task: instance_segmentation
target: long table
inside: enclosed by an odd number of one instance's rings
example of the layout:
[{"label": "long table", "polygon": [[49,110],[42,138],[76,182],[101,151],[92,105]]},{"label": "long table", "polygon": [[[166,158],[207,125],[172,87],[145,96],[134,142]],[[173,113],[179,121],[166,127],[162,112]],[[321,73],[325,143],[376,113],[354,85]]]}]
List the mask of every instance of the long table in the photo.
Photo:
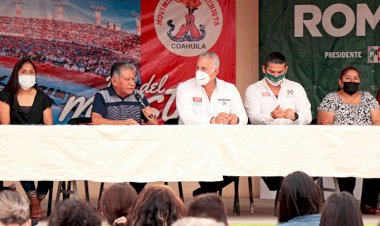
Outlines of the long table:
[{"label": "long table", "polygon": [[100,182],[115,182],[132,181],[141,182],[164,181],[210,181],[222,179],[222,175],[248,176],[284,176],[299,169],[313,176],[334,176],[343,177],[350,176],[366,178],[380,177],[380,151],[378,147],[380,140],[380,127],[370,126],[242,126],[217,125],[195,126],[173,126],[167,125],[149,126],[24,126],[9,125],[0,127],[0,180],[8,181],[27,180],[88,180]]}]

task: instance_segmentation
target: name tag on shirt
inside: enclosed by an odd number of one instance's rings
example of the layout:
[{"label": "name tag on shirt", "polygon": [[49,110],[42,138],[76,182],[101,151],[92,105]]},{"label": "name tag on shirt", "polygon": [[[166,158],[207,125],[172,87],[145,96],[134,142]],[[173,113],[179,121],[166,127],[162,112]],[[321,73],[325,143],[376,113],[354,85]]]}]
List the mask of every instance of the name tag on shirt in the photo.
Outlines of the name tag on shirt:
[{"label": "name tag on shirt", "polygon": [[202,104],[202,98],[200,97],[193,97],[193,104],[196,105],[201,106]]},{"label": "name tag on shirt", "polygon": [[265,97],[269,97],[270,95],[270,93],[268,92],[262,92],[262,96]]},{"label": "name tag on shirt", "polygon": [[193,102],[202,102],[202,98],[200,97],[193,97]]},{"label": "name tag on shirt", "polygon": [[219,98],[218,101],[220,104],[224,106],[229,105],[229,104],[231,100],[232,99],[224,98]]}]

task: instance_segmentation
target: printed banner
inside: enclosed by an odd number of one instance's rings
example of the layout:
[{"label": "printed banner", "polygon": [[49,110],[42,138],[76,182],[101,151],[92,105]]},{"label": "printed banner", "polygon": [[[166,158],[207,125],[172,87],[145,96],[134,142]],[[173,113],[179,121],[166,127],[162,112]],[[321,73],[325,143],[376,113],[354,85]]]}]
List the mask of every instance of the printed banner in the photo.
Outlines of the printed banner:
[{"label": "printed banner", "polygon": [[344,67],[351,66],[357,67],[361,73],[361,82],[360,89],[369,91],[375,96],[380,86],[380,31],[379,27],[380,21],[380,2],[376,0],[343,0],[339,1],[331,0],[320,1],[306,0],[288,1],[260,0],[260,63],[263,64],[264,58],[267,53],[274,51],[280,51],[286,56],[289,67],[287,77],[302,84],[306,91],[312,106],[313,117],[316,118],[316,109],[327,93],[337,90],[340,72]]},{"label": "printed banner", "polygon": [[0,90],[8,81],[13,67],[20,57],[29,56],[37,65],[37,85],[54,100],[53,111],[54,124],[65,124],[72,118],[90,116],[94,94],[100,89],[109,86],[109,75],[112,64],[118,61],[126,61],[134,64],[138,70],[138,88],[142,90],[159,113],[161,123],[178,115],[175,109],[175,88],[178,83],[194,76],[195,70],[196,56],[208,50],[217,52],[221,58],[221,78],[230,82],[235,82],[235,1],[199,0],[184,1],[176,0],[159,1],[155,0],[114,0],[110,1],[94,0],[73,1],[69,0],[29,0],[27,1],[4,1],[0,3]]},{"label": "printed banner", "polygon": [[108,86],[107,80],[112,63],[119,61],[125,61],[135,64],[140,72],[140,36],[138,32],[140,20],[140,2],[131,0],[125,1],[111,1],[93,0],[71,1],[30,0],[26,1],[2,1],[0,9],[0,89],[4,87],[8,80],[14,65],[21,57],[29,56],[36,63],[37,71],[37,85],[54,100],[53,111],[54,124],[65,124],[71,117],[90,116],[94,94],[100,89]]},{"label": "printed banner", "polygon": [[151,0],[147,1],[142,1],[141,11],[142,19],[142,44],[141,49],[142,57],[141,61],[142,67],[142,90],[150,99],[154,106],[161,110],[163,122],[179,116],[175,108],[175,89],[178,83],[186,80],[195,76],[195,72],[197,56],[207,51],[211,51],[215,52],[219,55],[221,62],[220,73],[218,77],[231,83],[235,83],[236,52],[235,25],[235,0]]}]

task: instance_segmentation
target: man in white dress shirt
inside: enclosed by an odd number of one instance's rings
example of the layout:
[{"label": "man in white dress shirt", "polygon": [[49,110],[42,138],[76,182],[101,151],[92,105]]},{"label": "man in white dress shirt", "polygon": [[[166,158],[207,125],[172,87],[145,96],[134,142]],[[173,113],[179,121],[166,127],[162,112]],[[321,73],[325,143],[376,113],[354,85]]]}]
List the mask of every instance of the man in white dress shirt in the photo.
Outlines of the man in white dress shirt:
[{"label": "man in white dress shirt", "polygon": [[244,104],[250,121],[253,124],[278,124],[282,125],[293,124],[297,125],[310,124],[312,119],[311,110],[311,106],[304,89],[299,83],[291,81],[286,78],[286,73],[288,69],[285,58],[280,52],[273,52],[268,55],[265,63],[262,67],[262,72],[266,75],[263,79],[249,86],[246,91]]},{"label": "man in white dress shirt", "polygon": [[[247,124],[248,119],[239,93],[235,85],[226,82],[217,78],[220,62],[219,58],[215,53],[207,52],[199,56],[196,68],[196,74],[195,78],[190,79],[178,85],[176,92],[176,104],[179,115],[179,124],[191,125],[220,124],[227,124],[232,125],[239,124],[243,125]],[[200,182],[201,187],[194,191],[193,195],[211,192],[215,192],[232,182],[237,177],[224,177],[224,180],[220,182]]]},{"label": "man in white dress shirt", "polygon": [[[281,52],[271,52],[267,57],[264,65],[262,65],[262,71],[265,76],[263,79],[249,86],[246,90],[244,104],[251,124],[266,125],[299,125],[310,124],[312,118],[311,109],[311,105],[304,89],[299,83],[291,81],[286,78],[286,73],[288,69],[285,57]],[[280,188],[282,177],[262,177],[270,190],[277,190]]]}]

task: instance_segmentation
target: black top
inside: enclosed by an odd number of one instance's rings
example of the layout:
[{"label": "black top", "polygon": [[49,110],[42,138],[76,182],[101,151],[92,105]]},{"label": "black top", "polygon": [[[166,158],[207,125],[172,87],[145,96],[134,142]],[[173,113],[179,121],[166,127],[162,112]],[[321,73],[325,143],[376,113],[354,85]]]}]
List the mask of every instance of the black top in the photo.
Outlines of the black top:
[{"label": "black top", "polygon": [[37,92],[33,104],[30,109],[26,114],[20,106],[16,97],[11,95],[11,93],[4,90],[0,92],[0,101],[7,103],[10,107],[10,124],[43,124],[43,111],[52,105],[54,101],[47,95],[41,91],[37,89]]}]

